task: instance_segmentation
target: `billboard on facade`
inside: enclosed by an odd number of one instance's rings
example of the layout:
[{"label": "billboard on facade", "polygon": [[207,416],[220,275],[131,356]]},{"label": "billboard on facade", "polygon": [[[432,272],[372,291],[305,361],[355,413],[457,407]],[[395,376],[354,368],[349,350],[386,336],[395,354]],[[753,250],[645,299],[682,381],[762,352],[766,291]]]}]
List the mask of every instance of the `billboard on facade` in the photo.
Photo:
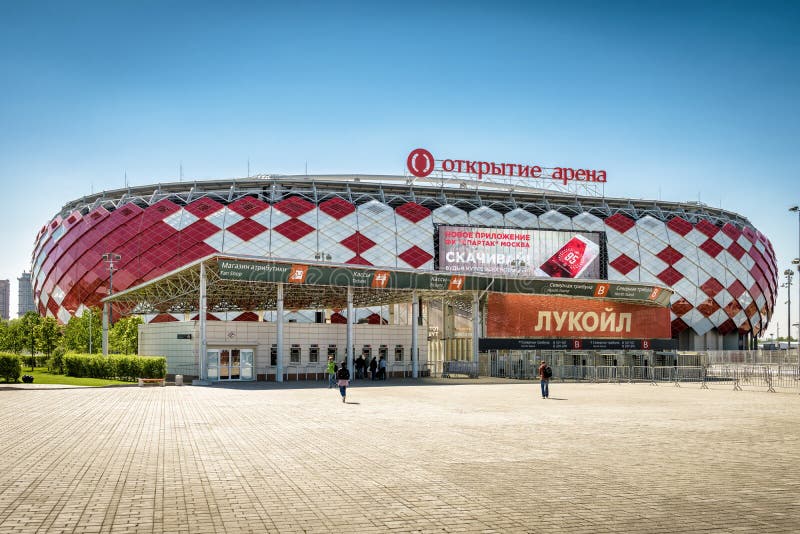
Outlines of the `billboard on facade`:
[{"label": "billboard on facade", "polygon": [[533,277],[600,279],[605,270],[601,268],[601,234],[594,232],[472,227],[439,225],[439,246],[438,269],[445,271]]},{"label": "billboard on facade", "polygon": [[634,304],[597,299],[573,298],[568,297],[490,293],[488,300],[488,311],[486,323],[486,333],[488,338],[576,338],[665,339],[671,338],[671,322],[669,308],[665,307]]}]

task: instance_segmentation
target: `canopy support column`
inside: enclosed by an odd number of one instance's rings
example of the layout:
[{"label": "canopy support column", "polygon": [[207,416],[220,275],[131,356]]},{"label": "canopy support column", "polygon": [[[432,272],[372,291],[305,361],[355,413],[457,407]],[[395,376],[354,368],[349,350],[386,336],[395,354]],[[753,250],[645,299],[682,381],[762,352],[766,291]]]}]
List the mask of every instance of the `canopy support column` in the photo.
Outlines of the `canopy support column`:
[{"label": "canopy support column", "polygon": [[472,359],[475,364],[479,366],[479,339],[481,332],[480,309],[480,295],[476,291],[473,295],[472,315],[473,313],[472,338]]},{"label": "canopy support column", "polygon": [[354,375],[354,356],[353,352],[354,338],[354,333],[353,328],[354,322],[353,299],[353,288],[349,285],[347,288],[347,302],[346,345],[346,355],[347,367],[353,377]]},{"label": "canopy support column", "polygon": [[276,351],[276,382],[283,382],[283,361],[284,315],[283,311],[284,305],[284,288],[283,283],[278,283],[277,286],[276,311],[277,330]]},{"label": "canopy support column", "polygon": [[420,308],[419,303],[419,298],[417,292],[413,290],[412,295],[412,340],[411,352],[412,364],[412,378],[419,378],[419,360],[418,337]]},{"label": "canopy support column", "polygon": [[200,268],[200,286],[199,309],[199,349],[198,351],[200,380],[204,382],[208,380],[207,357],[207,334],[206,325],[207,303],[207,276],[205,267],[205,263],[201,263]]}]

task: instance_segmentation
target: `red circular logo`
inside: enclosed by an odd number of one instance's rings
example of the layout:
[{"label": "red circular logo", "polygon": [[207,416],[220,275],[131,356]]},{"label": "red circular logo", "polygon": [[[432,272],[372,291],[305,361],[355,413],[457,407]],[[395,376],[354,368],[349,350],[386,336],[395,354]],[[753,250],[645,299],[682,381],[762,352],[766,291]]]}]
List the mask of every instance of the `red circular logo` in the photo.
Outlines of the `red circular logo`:
[{"label": "red circular logo", "polygon": [[407,158],[407,167],[411,174],[417,177],[425,177],[431,174],[434,168],[434,158],[428,150],[421,148],[413,149]]}]

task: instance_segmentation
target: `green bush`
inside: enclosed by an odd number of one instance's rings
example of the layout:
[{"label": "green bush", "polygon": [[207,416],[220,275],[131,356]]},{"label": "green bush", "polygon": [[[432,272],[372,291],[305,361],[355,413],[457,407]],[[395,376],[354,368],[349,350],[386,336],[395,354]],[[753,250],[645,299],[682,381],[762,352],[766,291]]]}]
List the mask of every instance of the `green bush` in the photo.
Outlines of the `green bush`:
[{"label": "green bush", "polygon": [[61,346],[57,346],[53,351],[47,362],[48,371],[60,374],[64,374],[64,370],[66,349]]},{"label": "green bush", "polygon": [[15,381],[13,382],[18,382],[20,376],[22,371],[22,365],[20,357],[18,355],[5,353],[0,353],[0,378],[4,378],[6,382]]},{"label": "green bush", "polygon": [[67,354],[64,359],[64,367],[68,376],[113,379],[133,381],[139,378],[164,378],[166,374],[166,358],[160,357],[112,355],[107,357],[102,355],[84,354]]}]

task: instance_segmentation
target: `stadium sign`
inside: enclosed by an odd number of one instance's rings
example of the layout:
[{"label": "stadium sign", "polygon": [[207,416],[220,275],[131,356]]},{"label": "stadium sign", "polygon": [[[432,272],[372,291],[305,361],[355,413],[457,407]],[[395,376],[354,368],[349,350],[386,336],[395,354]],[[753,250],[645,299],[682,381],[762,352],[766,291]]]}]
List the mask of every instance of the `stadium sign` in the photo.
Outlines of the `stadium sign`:
[{"label": "stadium sign", "polygon": [[511,163],[502,163],[461,159],[449,159],[439,160],[439,169],[436,165],[437,161],[429,150],[418,148],[411,151],[407,159],[407,169],[415,177],[423,178],[438,170],[449,173],[463,173],[477,176],[478,180],[482,180],[484,176],[499,176],[513,178],[551,179],[566,185],[570,182],[584,182],[607,183],[607,174],[605,170],[577,169],[566,167],[557,167],[549,168],[538,165]]}]

